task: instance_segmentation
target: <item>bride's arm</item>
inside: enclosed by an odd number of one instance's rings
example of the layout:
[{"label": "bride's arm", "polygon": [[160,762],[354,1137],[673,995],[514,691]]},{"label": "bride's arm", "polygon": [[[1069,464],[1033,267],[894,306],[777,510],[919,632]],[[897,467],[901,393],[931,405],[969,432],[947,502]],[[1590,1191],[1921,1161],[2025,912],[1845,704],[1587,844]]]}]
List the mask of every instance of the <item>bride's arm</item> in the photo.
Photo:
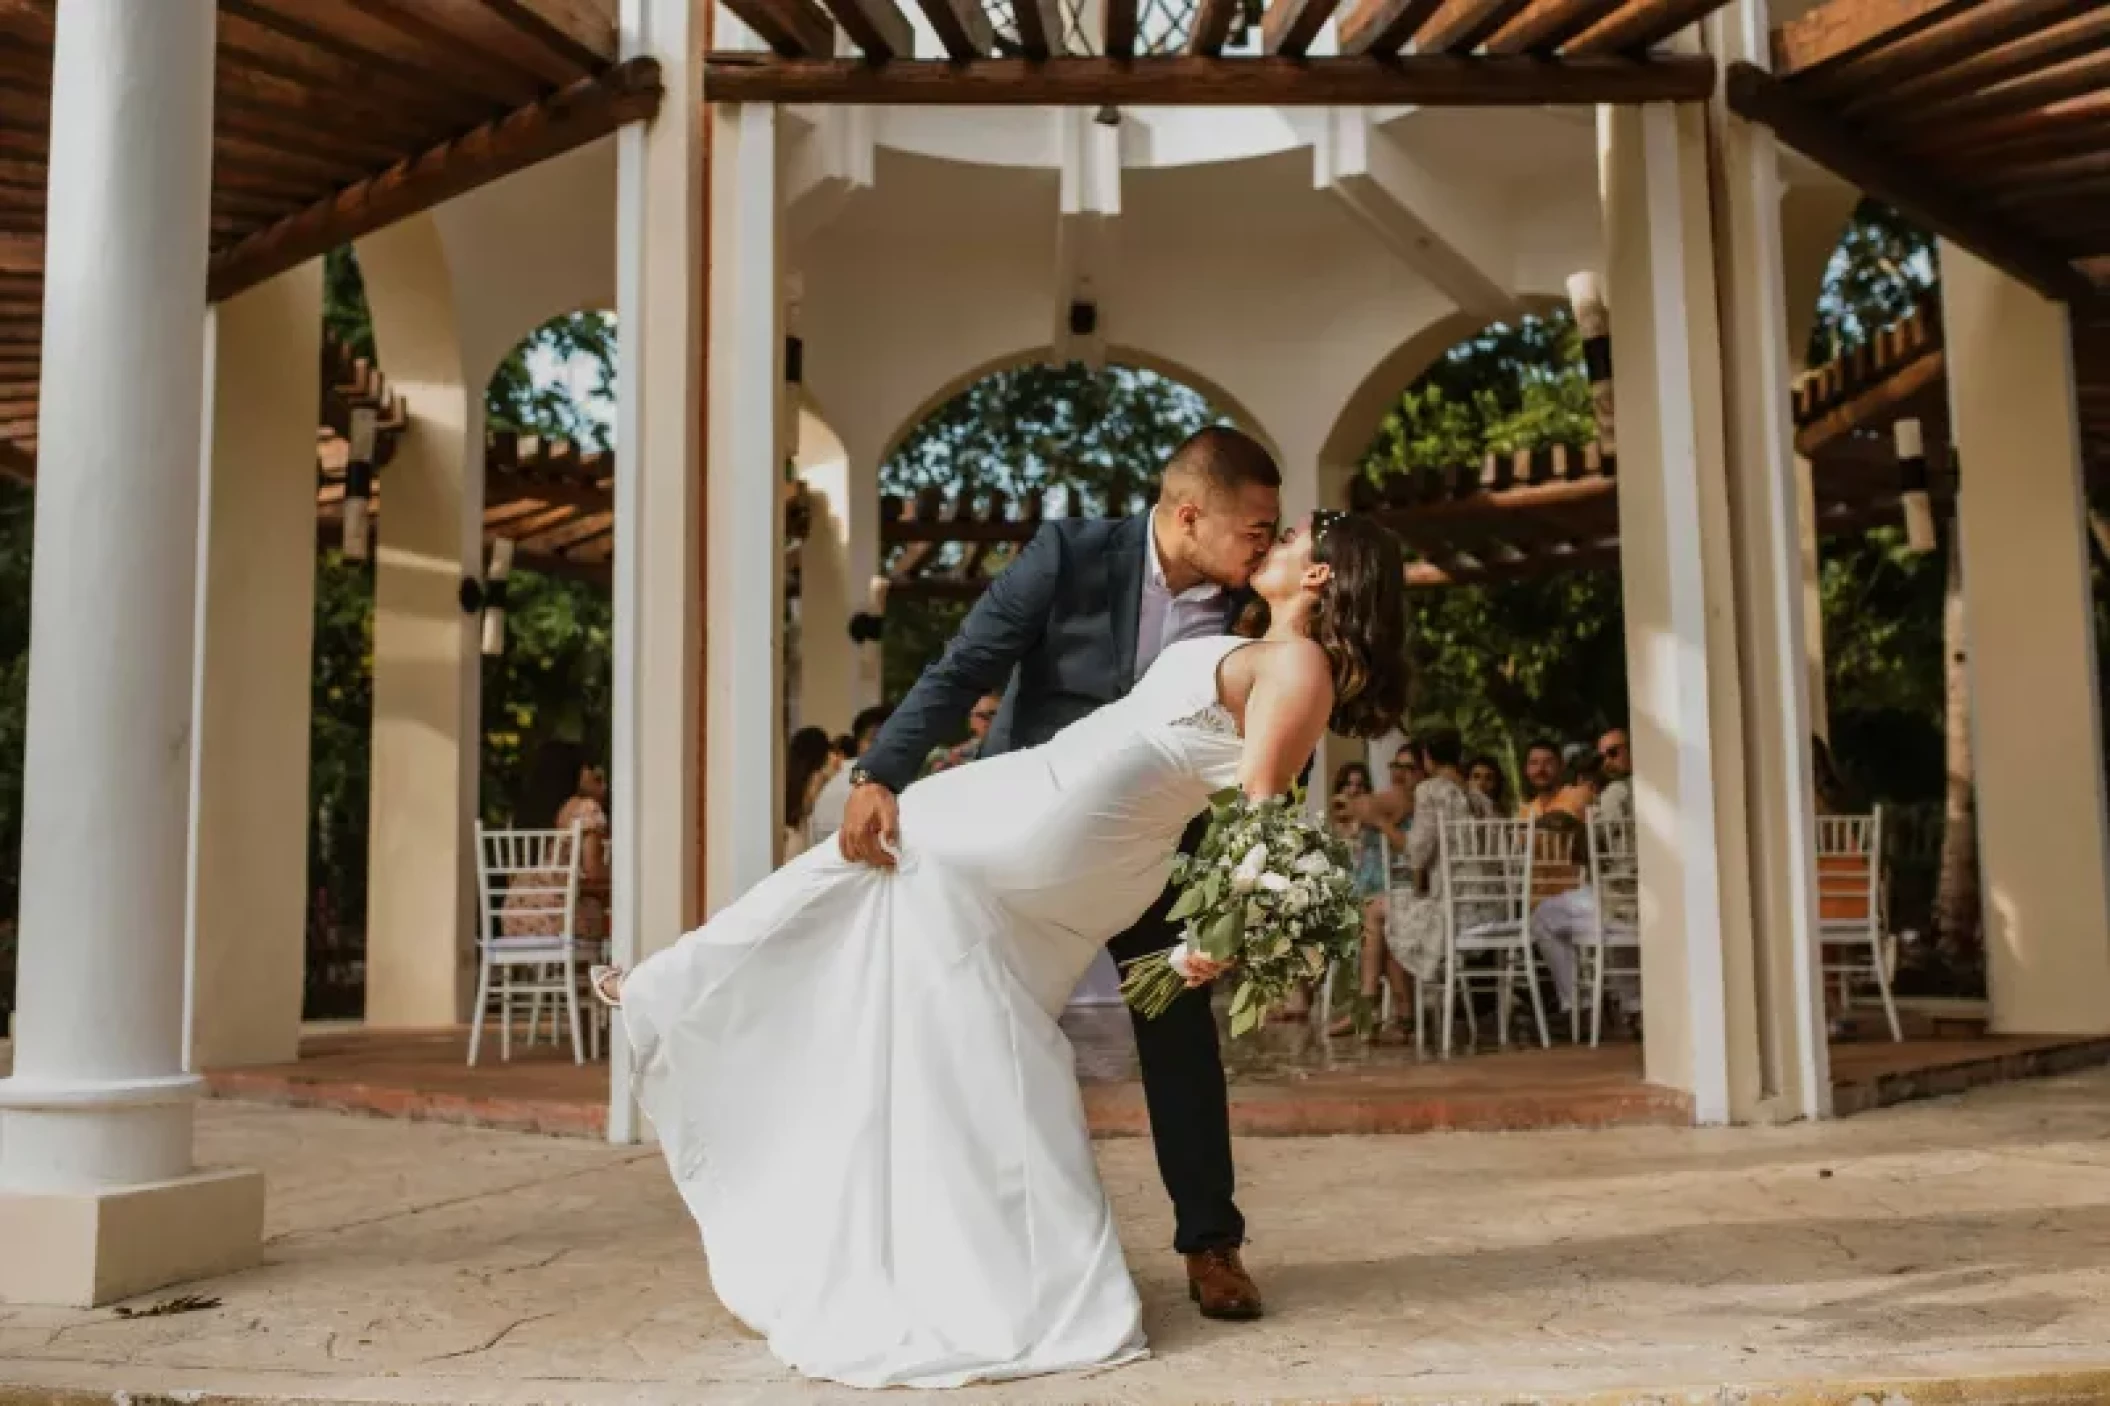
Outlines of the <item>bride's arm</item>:
[{"label": "bride's arm", "polygon": [[1331,672],[1323,649],[1307,640],[1273,642],[1252,650],[1256,665],[1244,715],[1244,747],[1238,781],[1247,796],[1257,799],[1286,794],[1312,755],[1325,732],[1333,701]]}]

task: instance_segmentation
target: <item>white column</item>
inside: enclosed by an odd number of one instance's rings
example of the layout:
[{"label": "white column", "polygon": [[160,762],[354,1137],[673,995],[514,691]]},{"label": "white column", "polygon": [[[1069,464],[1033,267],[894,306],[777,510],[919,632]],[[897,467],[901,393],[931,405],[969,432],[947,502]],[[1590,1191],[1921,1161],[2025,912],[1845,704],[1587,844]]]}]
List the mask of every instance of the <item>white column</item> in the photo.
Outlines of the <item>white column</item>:
[{"label": "white column", "polygon": [[288,1062],[296,1058],[303,997],[315,529],[313,475],[299,470],[314,454],[321,327],[322,265],[314,261],[221,304],[212,311],[199,632],[190,926],[191,990],[187,1045],[193,1069]]},{"label": "white column", "polygon": [[252,1263],[259,1255],[264,1185],[254,1171],[197,1172],[192,1164],[192,1107],[199,1081],[183,1073],[183,944],[190,754],[201,375],[211,144],[214,8],[209,0],[73,0],[59,11],[53,77],[40,434],[14,1073],[0,1095],[0,1301],[89,1305]]},{"label": "white column", "polygon": [[1737,676],[1719,349],[1703,112],[1655,105],[1599,109],[1608,291],[1619,416],[1619,490],[1632,741],[1635,754],[1647,1077],[1691,1093],[1700,1123],[1728,1121],[1739,1083],[1754,1084],[1749,1033],[1749,943],[1749,906],[1729,897],[1747,892]]},{"label": "white column", "polygon": [[781,221],[777,161],[778,113],[769,105],[720,105],[714,110],[711,170],[709,385],[705,602],[709,620],[706,651],[705,836],[707,912],[723,906],[772,871],[780,822],[782,753],[780,691],[782,596],[782,486],[786,466],[778,408],[782,377]]},{"label": "white column", "polygon": [[816,417],[808,413],[799,416],[798,473],[808,492],[812,519],[801,553],[799,724],[818,726],[834,735],[848,732],[855,712],[863,705],[857,702],[858,647],[849,636],[850,616],[865,609],[870,572],[862,583],[849,573],[851,470],[845,448]]},{"label": "white column", "polygon": [[482,395],[466,386],[451,273],[437,220],[423,214],[359,240],[358,253],[381,359],[405,407],[407,421],[379,478],[380,511],[375,556],[374,663],[365,1016],[370,1026],[407,1029],[451,1027],[465,1016],[473,981],[474,876],[471,827],[477,801],[480,734],[480,662],[477,620],[459,607],[463,576],[481,575]]},{"label": "white column", "polygon": [[[1758,1086],[1732,1081],[1732,1117],[1821,1117],[1831,1109],[1829,1062],[1818,961],[1814,809],[1810,739],[1822,697],[1822,621],[1814,600],[1816,559],[1808,467],[1793,454],[1790,366],[1794,365],[1777,145],[1769,130],[1735,117],[1719,95],[1708,109],[1715,173],[1714,267],[1719,288],[1731,547],[1743,724],[1742,751],[1745,832],[1749,844],[1751,981],[1748,999],[1731,983],[1732,999],[1754,1008]],[[1724,63],[1771,61],[1766,0],[1741,0],[1715,15],[1706,29],[1711,48]]]},{"label": "white column", "polygon": [[[675,941],[698,917],[698,716],[702,675],[699,542],[702,499],[699,419],[703,351],[701,214],[704,172],[702,107],[693,101],[669,101],[650,122],[629,124],[617,134],[617,376],[612,777],[612,943],[617,963],[627,966]],[[703,40],[701,7],[688,0],[623,0],[619,17],[623,54],[657,57],[669,93],[694,93]],[[613,1041],[610,1140],[633,1142],[640,1130],[619,1017]]]},{"label": "white column", "polygon": [[2003,1034],[2100,1034],[2110,1030],[2110,889],[2097,669],[2071,334],[2067,311],[1951,244],[1939,251],[1952,424],[1961,472],[1959,508],[1972,706],[1972,736],[1992,1028]]}]

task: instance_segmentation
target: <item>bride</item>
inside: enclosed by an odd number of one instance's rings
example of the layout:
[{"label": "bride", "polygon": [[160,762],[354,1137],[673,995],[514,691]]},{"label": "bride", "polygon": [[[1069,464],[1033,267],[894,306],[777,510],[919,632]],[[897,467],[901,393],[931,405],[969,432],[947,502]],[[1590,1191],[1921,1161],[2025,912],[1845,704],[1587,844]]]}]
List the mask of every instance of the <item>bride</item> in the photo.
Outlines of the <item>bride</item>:
[{"label": "bride", "polygon": [[1262,636],[1195,639],[1168,647],[1131,693],[1034,747],[933,776],[902,796],[899,866],[884,870],[848,861],[833,844],[809,851],[632,973],[596,972],[596,990],[624,1010],[640,1103],[657,1130],[678,1188],[701,1229],[716,1295],[795,1371],[851,1385],[939,1387],[1120,1363],[1146,1353],[1138,1302],[1095,1165],[1068,1044],[1055,1018],[1103,942],[1133,922],[1162,891],[1182,832],[1213,792],[1234,783],[1256,798],[1289,791],[1327,728],[1369,737],[1393,726],[1404,703],[1403,565],[1396,540],[1369,520],[1322,512],[1281,535],[1250,583],[1270,620]]}]

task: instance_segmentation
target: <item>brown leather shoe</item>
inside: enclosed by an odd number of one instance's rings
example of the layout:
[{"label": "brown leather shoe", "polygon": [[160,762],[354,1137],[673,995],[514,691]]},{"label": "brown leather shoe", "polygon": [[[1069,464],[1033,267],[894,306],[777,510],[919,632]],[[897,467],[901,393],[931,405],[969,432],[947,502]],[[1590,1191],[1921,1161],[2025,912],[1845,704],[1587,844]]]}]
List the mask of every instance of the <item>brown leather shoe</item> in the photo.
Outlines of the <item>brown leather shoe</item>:
[{"label": "brown leather shoe", "polygon": [[1261,1295],[1254,1282],[1244,1269],[1238,1249],[1232,1247],[1209,1250],[1185,1256],[1189,1281],[1190,1298],[1195,1301],[1204,1317],[1221,1320],[1246,1321],[1261,1318],[1263,1311]]}]

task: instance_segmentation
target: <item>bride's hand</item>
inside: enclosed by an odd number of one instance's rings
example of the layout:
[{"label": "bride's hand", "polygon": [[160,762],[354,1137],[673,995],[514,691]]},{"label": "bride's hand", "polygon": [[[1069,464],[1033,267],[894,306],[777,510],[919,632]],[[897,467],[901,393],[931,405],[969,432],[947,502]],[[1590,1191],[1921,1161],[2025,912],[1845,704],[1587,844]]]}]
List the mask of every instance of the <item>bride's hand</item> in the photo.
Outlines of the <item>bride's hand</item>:
[{"label": "bride's hand", "polygon": [[1184,956],[1183,964],[1186,973],[1185,984],[1190,989],[1206,986],[1235,967],[1236,960],[1217,962],[1198,952],[1190,951]]}]

